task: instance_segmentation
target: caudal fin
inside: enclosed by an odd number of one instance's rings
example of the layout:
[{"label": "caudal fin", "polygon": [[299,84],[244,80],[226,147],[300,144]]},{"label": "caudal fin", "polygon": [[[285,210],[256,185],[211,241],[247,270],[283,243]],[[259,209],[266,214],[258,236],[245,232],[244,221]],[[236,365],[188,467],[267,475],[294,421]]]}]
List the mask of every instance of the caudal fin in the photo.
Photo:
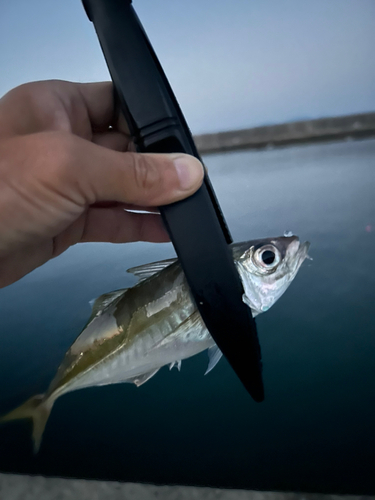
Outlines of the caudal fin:
[{"label": "caudal fin", "polygon": [[0,423],[17,420],[26,419],[32,419],[33,426],[33,430],[32,434],[34,453],[38,452],[40,447],[44,430],[52,408],[53,404],[44,400],[43,395],[36,395],[28,400],[24,403],[1,418],[0,419]]}]

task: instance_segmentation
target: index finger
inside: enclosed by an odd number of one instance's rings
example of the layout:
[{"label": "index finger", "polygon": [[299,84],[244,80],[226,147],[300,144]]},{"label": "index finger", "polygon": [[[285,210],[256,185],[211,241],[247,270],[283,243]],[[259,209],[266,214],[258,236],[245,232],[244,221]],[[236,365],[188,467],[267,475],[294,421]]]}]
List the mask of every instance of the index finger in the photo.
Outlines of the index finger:
[{"label": "index finger", "polygon": [[112,81],[107,82],[91,83],[79,84],[81,96],[86,106],[92,128],[96,132],[106,131],[110,126],[115,130],[126,136],[130,137],[129,127],[121,111],[119,101],[116,97],[115,91]]},{"label": "index finger", "polygon": [[118,114],[116,107],[113,85],[111,81],[106,82],[86,83],[75,84],[85,104],[92,127],[94,131],[105,131],[112,125],[115,129]]},{"label": "index finger", "polygon": [[112,82],[86,83],[76,83],[58,80],[51,80],[27,83],[11,90],[0,101],[0,134],[9,137],[49,131],[57,131],[70,132],[91,141],[94,132],[98,133],[108,131],[110,126],[116,128],[117,113],[115,109],[115,100]]}]

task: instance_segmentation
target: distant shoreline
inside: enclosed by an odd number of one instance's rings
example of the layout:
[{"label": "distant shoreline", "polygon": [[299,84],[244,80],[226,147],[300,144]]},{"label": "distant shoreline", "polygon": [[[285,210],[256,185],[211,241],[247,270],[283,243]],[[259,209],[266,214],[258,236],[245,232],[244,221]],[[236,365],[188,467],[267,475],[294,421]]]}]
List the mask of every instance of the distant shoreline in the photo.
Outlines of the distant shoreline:
[{"label": "distant shoreline", "polygon": [[201,154],[205,154],[242,149],[259,149],[301,143],[317,142],[324,141],[375,136],[375,112],[367,113],[292,122],[281,124],[257,127],[216,133],[197,135],[194,138],[197,148]]}]

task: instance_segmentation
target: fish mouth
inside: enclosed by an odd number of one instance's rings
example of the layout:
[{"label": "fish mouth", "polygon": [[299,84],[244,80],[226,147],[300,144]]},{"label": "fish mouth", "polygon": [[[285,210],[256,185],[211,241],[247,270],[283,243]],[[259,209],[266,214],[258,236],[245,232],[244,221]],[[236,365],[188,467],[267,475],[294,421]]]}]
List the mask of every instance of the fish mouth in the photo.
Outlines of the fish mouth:
[{"label": "fish mouth", "polygon": [[293,241],[289,246],[287,251],[288,253],[288,259],[291,272],[290,281],[292,281],[296,275],[299,269],[306,258],[308,258],[308,251],[310,247],[310,242],[307,241],[302,244],[296,236]]}]

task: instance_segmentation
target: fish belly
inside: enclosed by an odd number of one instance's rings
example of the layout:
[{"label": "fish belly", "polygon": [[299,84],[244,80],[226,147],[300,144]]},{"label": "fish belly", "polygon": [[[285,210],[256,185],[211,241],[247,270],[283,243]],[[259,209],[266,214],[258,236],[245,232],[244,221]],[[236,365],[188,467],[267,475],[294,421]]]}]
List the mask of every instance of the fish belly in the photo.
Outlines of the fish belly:
[{"label": "fish belly", "polygon": [[72,381],[57,394],[52,395],[58,397],[65,393],[84,388],[119,383],[132,382],[135,377],[157,370],[163,366],[193,356],[215,344],[204,324],[198,312],[195,312],[178,326],[175,330],[170,331],[173,325],[173,318],[168,322],[172,324],[154,325],[144,331],[131,346],[123,345],[104,359]]}]

